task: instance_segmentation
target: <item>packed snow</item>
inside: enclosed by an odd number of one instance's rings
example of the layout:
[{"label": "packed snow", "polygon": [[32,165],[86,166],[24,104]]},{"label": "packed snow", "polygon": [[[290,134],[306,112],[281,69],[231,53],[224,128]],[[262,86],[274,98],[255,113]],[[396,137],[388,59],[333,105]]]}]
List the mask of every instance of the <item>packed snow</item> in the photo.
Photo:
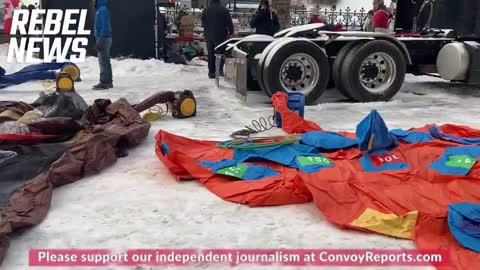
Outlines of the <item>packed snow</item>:
[{"label": "packed snow", "polygon": [[[120,159],[115,165],[99,174],[55,190],[50,211],[46,219],[39,225],[14,236],[2,269],[28,269],[28,250],[34,248],[107,248],[119,251],[136,248],[248,248],[342,249],[414,249],[413,242],[379,235],[339,229],[327,221],[312,203],[300,205],[254,208],[223,201],[195,181],[177,183],[154,154],[154,136],[161,129],[180,135],[204,140],[226,140],[232,132],[242,128],[254,119],[273,114],[271,105],[259,103],[246,104],[235,97],[233,88],[223,83],[220,88],[216,88],[213,80],[208,79],[206,67],[201,67],[166,64],[158,60],[112,60],[115,88],[105,91],[92,91],[91,86],[97,83],[99,70],[96,58],[87,58],[86,62],[80,64],[82,81],[76,84],[76,89],[89,104],[98,98],[116,99],[122,97],[134,104],[159,91],[191,89],[198,100],[198,117],[177,121],[170,116],[153,123],[148,139],[140,146],[130,150],[128,157]],[[306,118],[318,122],[325,130],[342,131],[354,131],[357,123],[374,108],[380,112],[390,128],[410,128],[432,123],[452,123],[468,125],[479,128],[480,102],[480,89],[469,86],[457,85],[426,77],[415,77],[409,76],[401,92],[391,102],[358,104],[344,102],[336,91],[327,92],[319,105],[306,108]],[[53,91],[40,82],[30,82],[0,90],[0,100],[22,100],[28,102],[34,101],[42,91]],[[0,46],[0,64],[9,73],[19,70],[24,64],[6,63],[7,47]],[[263,267],[241,266],[236,269],[280,269],[275,267]],[[387,269],[405,269],[392,267]],[[434,269],[426,267],[417,269]]]}]

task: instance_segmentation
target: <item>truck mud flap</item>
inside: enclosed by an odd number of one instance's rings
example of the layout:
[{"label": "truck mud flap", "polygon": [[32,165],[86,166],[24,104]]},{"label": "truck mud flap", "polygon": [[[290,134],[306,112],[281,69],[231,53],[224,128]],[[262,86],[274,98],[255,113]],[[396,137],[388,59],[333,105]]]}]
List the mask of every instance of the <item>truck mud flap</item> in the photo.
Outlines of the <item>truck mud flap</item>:
[{"label": "truck mud flap", "polygon": [[480,85],[480,43],[473,41],[467,41],[463,42],[466,48],[469,53],[470,59],[470,65],[467,79],[467,83],[470,84]]},{"label": "truck mud flap", "polygon": [[[245,100],[247,99],[248,83],[247,73],[248,59],[248,55],[244,52],[236,47],[234,47],[232,53],[233,57],[225,58],[225,70],[224,74],[225,76],[224,80],[228,83],[235,86],[238,98]],[[219,84],[219,75],[216,76],[217,82],[217,87]]]}]

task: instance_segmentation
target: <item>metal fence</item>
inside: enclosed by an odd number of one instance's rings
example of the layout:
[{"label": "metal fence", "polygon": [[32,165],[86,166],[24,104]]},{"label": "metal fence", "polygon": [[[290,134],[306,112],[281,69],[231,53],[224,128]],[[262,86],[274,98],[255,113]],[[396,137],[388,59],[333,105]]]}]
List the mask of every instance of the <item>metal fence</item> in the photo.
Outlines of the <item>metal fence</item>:
[{"label": "metal fence", "polygon": [[5,14],[4,15],[5,7],[5,0],[0,0],[0,31],[1,29],[3,33],[4,26]]},{"label": "metal fence", "polygon": [[[337,9],[336,5],[330,8],[319,9],[320,17],[324,19],[327,24],[336,25],[340,25],[349,30],[360,30],[367,15],[364,7],[359,10],[352,10],[349,6],[344,9]],[[290,26],[303,25],[308,23],[310,18],[310,13],[308,9],[304,6],[295,6],[290,8]]]},{"label": "metal fence", "polygon": [[[201,18],[204,9],[195,9],[181,8],[179,5],[174,8],[166,8],[165,10],[166,16],[168,21],[175,23],[177,17],[183,12],[193,16],[195,20],[195,25],[200,27],[202,23]],[[254,15],[256,10],[252,9],[251,10],[231,11],[230,13],[233,19],[237,19],[239,22],[240,29],[245,30],[250,30],[250,22]]]},{"label": "metal fence", "polygon": [[[340,25],[349,30],[360,30],[367,14],[364,8],[358,10],[353,10],[348,7],[344,9],[339,9],[335,6],[330,7],[332,8],[319,9],[320,17],[324,19],[327,24]],[[201,18],[203,9],[191,9],[177,5],[177,6],[170,8],[164,8],[163,12],[165,13],[169,22],[175,23],[176,18],[183,12],[193,16],[195,19],[195,26],[201,26]],[[304,6],[290,6],[289,22],[289,26],[294,26],[308,24],[310,17],[310,13],[308,8]],[[241,30],[246,31],[250,30],[250,23],[256,11],[255,9],[243,9],[239,10],[231,11],[231,16],[239,21],[240,27]]]}]

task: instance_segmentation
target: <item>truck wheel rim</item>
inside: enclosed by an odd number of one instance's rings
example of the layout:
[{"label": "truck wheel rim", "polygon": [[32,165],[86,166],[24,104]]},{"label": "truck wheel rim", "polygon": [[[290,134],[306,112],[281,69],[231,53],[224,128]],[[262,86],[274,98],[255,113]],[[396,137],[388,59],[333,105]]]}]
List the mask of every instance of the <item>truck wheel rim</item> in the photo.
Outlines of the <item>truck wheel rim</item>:
[{"label": "truck wheel rim", "polygon": [[318,63],[316,62],[314,58],[309,55],[302,53],[298,53],[290,56],[282,63],[279,76],[283,89],[288,92],[301,92],[305,95],[307,95],[314,90],[319,80],[320,75]]},{"label": "truck wheel rim", "polygon": [[386,53],[378,52],[379,53],[374,53],[367,57],[363,62],[360,69],[359,76],[361,82],[364,89],[369,92],[373,94],[382,94],[388,90],[392,85],[396,77],[396,64],[392,57]]}]

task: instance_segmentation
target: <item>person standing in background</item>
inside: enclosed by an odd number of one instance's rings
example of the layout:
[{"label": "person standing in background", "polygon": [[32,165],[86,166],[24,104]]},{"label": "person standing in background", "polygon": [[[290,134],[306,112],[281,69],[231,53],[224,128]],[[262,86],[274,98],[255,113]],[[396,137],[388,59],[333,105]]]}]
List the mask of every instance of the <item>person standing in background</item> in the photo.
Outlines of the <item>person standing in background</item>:
[{"label": "person standing in background", "polygon": [[164,59],[165,62],[167,55],[167,41],[166,37],[168,30],[168,25],[167,21],[166,16],[163,12],[159,12],[158,17],[158,30],[157,35],[158,33],[159,46],[161,49],[160,53],[160,57]]},{"label": "person standing in background", "polygon": [[18,8],[20,4],[20,0],[6,0],[4,3],[4,34],[10,35],[12,24],[14,10]]},{"label": "person standing in background", "polygon": [[315,8],[311,8],[309,14],[310,12],[310,20],[308,24],[319,23],[324,23],[325,21],[324,19],[320,17],[320,13],[318,8],[314,7]]},{"label": "person standing in background", "polygon": [[389,7],[389,11],[391,15],[390,20],[390,25],[389,29],[391,33],[394,33],[395,31],[395,26],[396,14],[396,10],[397,0],[391,0],[391,3]]},{"label": "person standing in background", "polygon": [[108,89],[113,88],[113,84],[112,71],[110,59],[110,52],[112,44],[112,35],[110,17],[109,11],[107,7],[107,0],[96,0],[96,6],[97,10],[95,20],[95,31],[96,43],[97,57],[99,62],[100,70],[100,83],[93,87],[94,90],[104,90]]},{"label": "person standing in background", "polygon": [[375,31],[376,32],[388,33],[389,32],[390,24],[390,20],[392,16],[389,10],[385,5],[383,0],[374,0],[373,3],[374,8],[372,9],[374,10],[373,23]]},{"label": "person standing in background", "polygon": [[397,0],[391,0],[391,2],[389,8],[391,14],[395,16],[396,12]]},{"label": "person standing in background", "polygon": [[[230,14],[227,8],[221,5],[220,0],[211,0],[211,3],[206,10],[202,13],[202,24],[204,28],[204,33],[207,45],[208,57],[208,77],[212,79],[215,78],[216,65],[215,62],[215,48],[226,40],[228,36],[234,34],[234,29],[232,19]],[[222,60],[220,64],[220,76],[223,76],[223,70],[224,60]]]},{"label": "person standing in background", "polygon": [[254,16],[251,22],[251,28],[255,28],[256,34],[260,34],[272,36],[280,30],[280,26],[277,14],[274,10],[271,9],[270,5],[268,0],[262,0],[255,15]]},{"label": "person standing in background", "polygon": [[363,29],[366,32],[375,32],[373,17],[374,17],[374,12],[375,11],[371,10],[367,13],[367,16],[364,22]]}]

